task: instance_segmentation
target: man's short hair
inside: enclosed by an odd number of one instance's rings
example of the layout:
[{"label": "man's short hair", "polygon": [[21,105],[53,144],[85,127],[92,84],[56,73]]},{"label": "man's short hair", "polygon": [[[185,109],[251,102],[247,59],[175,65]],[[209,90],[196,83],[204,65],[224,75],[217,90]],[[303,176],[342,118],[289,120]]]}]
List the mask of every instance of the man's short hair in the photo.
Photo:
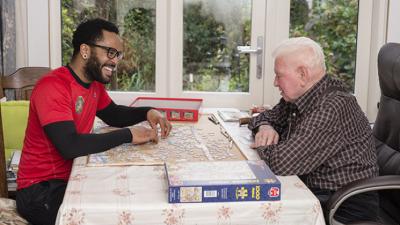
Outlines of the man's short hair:
[{"label": "man's short hair", "polygon": [[97,18],[93,19],[91,19],[83,22],[79,24],[73,35],[73,38],[72,42],[74,50],[73,55],[74,56],[79,53],[81,44],[90,43],[95,43],[100,40],[102,40],[103,36],[102,32],[104,30],[118,34],[119,34],[119,32],[118,27],[114,24],[110,22],[103,19]]},{"label": "man's short hair", "polygon": [[272,52],[273,59],[284,54],[291,54],[300,52],[302,54],[306,54],[311,51],[312,54],[307,54],[311,57],[303,57],[304,62],[311,68],[319,67],[326,71],[325,61],[325,57],[323,51],[321,47],[318,43],[311,39],[307,37],[297,37],[293,38],[290,38],[280,43],[276,49]]}]

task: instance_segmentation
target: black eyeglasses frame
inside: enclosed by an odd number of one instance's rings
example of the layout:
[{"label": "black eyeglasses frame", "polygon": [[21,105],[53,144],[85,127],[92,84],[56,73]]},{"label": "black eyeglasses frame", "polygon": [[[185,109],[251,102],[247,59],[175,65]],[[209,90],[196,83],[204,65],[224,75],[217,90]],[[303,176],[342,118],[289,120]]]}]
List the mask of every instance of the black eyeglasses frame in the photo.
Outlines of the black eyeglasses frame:
[{"label": "black eyeglasses frame", "polygon": [[123,58],[124,54],[122,51],[118,51],[117,49],[110,47],[96,44],[92,43],[86,43],[87,45],[95,47],[101,48],[107,51],[107,57],[110,59],[114,59],[116,56],[120,61]]}]

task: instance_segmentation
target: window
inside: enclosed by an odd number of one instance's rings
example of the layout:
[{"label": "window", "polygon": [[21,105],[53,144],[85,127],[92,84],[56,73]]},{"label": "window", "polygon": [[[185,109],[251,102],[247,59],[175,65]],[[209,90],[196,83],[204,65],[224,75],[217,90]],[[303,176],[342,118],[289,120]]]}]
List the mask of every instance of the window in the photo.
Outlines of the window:
[{"label": "window", "polygon": [[[162,1],[151,0],[141,1],[115,0],[87,0],[83,1],[71,0],[61,0],[62,14],[62,60],[64,65],[69,61],[73,50],[71,44],[73,31],[80,22],[88,18],[101,17],[113,22],[119,26],[121,36],[124,40],[124,47],[125,57],[118,67],[116,75],[108,87],[112,97],[128,99],[123,103],[131,102],[135,95],[155,95],[171,97],[180,97],[203,98],[204,106],[237,107],[245,103],[247,108],[252,104],[262,104],[263,67],[263,39],[266,7],[264,0],[176,0],[167,4]],[[230,99],[221,104],[220,98]],[[257,20],[253,18],[262,18]]]},{"label": "window", "polygon": [[169,91],[171,97],[203,98],[203,106],[210,107],[236,107],[245,109],[254,104],[262,104],[263,93],[264,65],[263,61],[264,57],[266,0],[177,0],[172,2],[171,12],[170,41],[170,77]]},{"label": "window", "polygon": [[120,35],[124,41],[124,58],[118,66],[117,72],[108,86],[108,90],[119,91],[140,91],[155,92],[155,52],[156,4],[156,0],[129,1],[127,0],[88,0],[84,1],[70,0],[62,0],[62,61],[65,66],[69,61],[73,52],[72,39],[73,32],[78,24],[85,19],[100,17],[115,23],[120,28]]},{"label": "window", "polygon": [[298,0],[291,0],[290,11],[290,37],[307,36],[320,43],[324,51],[326,59],[327,73],[345,82],[349,89],[354,91],[355,85],[355,71],[356,65],[357,41],[358,9],[359,9],[358,0],[322,0],[318,1]]},{"label": "window", "polygon": [[[143,8],[152,10],[154,33],[153,67],[155,71],[152,75],[153,84],[151,88],[124,88],[119,89],[120,85],[109,93],[116,103],[129,105],[136,96],[150,96],[204,98],[203,107],[238,107],[244,109],[254,104],[275,104],[280,98],[279,92],[273,85],[273,66],[271,53],[278,43],[289,36],[307,35],[321,43],[326,50],[328,71],[346,82],[352,90],[362,108],[371,120],[375,118],[376,106],[380,93],[376,68],[376,57],[379,49],[386,40],[386,24],[388,1],[362,0],[267,0],[175,0],[171,1],[109,0],[97,1],[106,2],[116,9],[109,18],[114,20],[123,31],[123,18],[130,7]],[[29,35],[35,35],[39,29],[41,38],[27,43],[29,65],[49,66],[56,67],[61,65],[61,45],[62,41],[60,28],[65,29],[61,24],[60,8],[66,1],[72,6],[79,5],[94,6],[95,0],[66,0],[56,1],[39,0],[35,1],[27,1]],[[199,17],[207,18],[212,17],[216,23],[224,28],[223,32],[215,29],[210,30],[217,32],[214,39],[211,38],[207,41],[218,41],[217,47],[220,58],[207,57],[203,60],[193,60],[188,53],[189,13],[188,8],[201,4],[202,9],[197,11]],[[238,27],[233,30],[223,17],[237,11],[235,10],[236,4],[241,5],[237,23]],[[253,53],[236,56],[235,41],[246,49],[253,51],[258,50],[258,40],[261,40],[261,54]],[[243,67],[248,59],[248,86],[245,82],[247,75]],[[235,30],[243,33],[233,35],[228,33]],[[213,76],[207,75],[210,69],[214,70]],[[262,71],[261,77],[257,79],[258,71]],[[222,8],[212,8],[225,4]],[[72,30],[75,25],[66,27]],[[250,12],[251,22],[247,19]],[[336,27],[331,25],[338,22]],[[260,57],[262,64],[258,63]],[[131,76],[133,81],[136,76]],[[61,21],[69,23],[73,21]],[[42,26],[48,22],[48,26]],[[241,37],[236,39],[231,37]],[[44,57],[34,57],[39,55]]]},{"label": "window", "polygon": [[190,91],[232,92],[249,92],[249,72],[250,56],[247,54],[239,54],[237,47],[251,44],[251,7],[252,5],[250,0],[234,0],[228,1],[206,0],[185,0],[183,11],[183,91]]}]

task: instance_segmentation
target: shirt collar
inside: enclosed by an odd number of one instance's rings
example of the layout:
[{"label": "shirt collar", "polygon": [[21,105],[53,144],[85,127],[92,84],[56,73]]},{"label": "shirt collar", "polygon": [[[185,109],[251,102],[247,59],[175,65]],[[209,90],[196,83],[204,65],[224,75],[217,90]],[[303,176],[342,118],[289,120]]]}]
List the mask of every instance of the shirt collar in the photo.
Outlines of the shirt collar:
[{"label": "shirt collar", "polygon": [[86,83],[82,81],[79,77],[68,64],[67,66],[66,66],[68,70],[69,70],[71,74],[77,82],[79,84],[86,89],[89,89],[91,84],[92,83]]},{"label": "shirt collar", "polygon": [[327,84],[329,79],[328,75],[324,75],[320,81],[319,81],[310,88],[306,93],[301,96],[296,100],[292,103],[297,107],[298,112],[301,114],[309,107],[314,104],[318,100],[318,96],[322,93],[325,88]]}]

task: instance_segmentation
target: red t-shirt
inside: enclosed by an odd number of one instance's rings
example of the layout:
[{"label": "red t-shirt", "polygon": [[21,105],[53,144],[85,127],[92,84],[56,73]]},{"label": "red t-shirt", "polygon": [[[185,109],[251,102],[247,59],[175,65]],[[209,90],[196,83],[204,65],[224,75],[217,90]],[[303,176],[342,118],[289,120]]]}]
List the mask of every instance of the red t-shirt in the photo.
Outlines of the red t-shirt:
[{"label": "red t-shirt", "polygon": [[88,89],[78,83],[67,67],[61,67],[54,70],[39,80],[32,92],[30,104],[29,114],[23,149],[18,172],[17,181],[18,189],[25,188],[33,184],[50,179],[59,179],[68,180],[71,171],[72,161],[63,159],[45,133],[43,127],[54,122],[67,121],[73,121],[76,127],[77,133],[90,133],[95,119],[96,111],[103,109],[110,104],[111,100],[106,91],[104,85],[96,81],[92,82]]}]

